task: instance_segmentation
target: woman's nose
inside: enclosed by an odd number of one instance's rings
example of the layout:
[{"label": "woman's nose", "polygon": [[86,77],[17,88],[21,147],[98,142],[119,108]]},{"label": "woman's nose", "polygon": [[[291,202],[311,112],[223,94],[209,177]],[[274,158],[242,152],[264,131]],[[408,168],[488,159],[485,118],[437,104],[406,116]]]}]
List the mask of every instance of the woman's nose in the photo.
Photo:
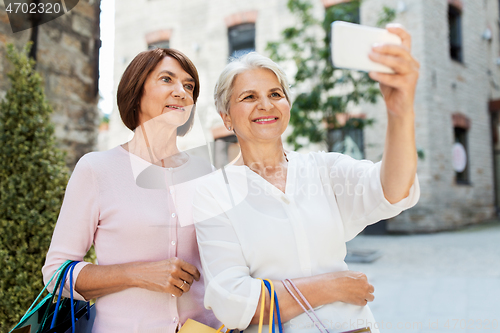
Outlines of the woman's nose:
[{"label": "woman's nose", "polygon": [[186,98],[186,92],[183,85],[181,84],[176,84],[175,86],[174,84],[173,95],[175,97],[183,99]]},{"label": "woman's nose", "polygon": [[262,98],[258,100],[260,101],[259,102],[257,107],[262,110],[269,111],[273,106],[269,98]]}]

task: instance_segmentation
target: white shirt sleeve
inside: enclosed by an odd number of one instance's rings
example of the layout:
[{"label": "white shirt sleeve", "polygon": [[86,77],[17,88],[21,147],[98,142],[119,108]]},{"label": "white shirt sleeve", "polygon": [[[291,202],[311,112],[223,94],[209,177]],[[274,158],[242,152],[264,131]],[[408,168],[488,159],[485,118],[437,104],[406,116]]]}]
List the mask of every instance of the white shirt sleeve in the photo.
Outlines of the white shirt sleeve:
[{"label": "white shirt sleeve", "polygon": [[249,268],[242,251],[238,238],[228,217],[208,188],[206,184],[198,188],[193,203],[193,211],[201,262],[205,278],[205,293],[204,304],[207,309],[211,309],[217,318],[229,329],[237,329],[242,330],[247,328],[256,311],[261,291],[261,282],[250,276]]},{"label": "white shirt sleeve", "polygon": [[[380,176],[381,162],[376,163],[366,160],[356,160],[346,155],[335,153],[319,153],[316,155],[321,173],[325,174],[330,186],[339,209],[344,227],[345,241],[351,240],[367,226],[383,219],[391,218],[412,207],[417,203],[420,196],[420,191],[417,174],[407,197],[394,204],[389,203],[384,195]],[[326,167],[326,171],[320,169]]]}]

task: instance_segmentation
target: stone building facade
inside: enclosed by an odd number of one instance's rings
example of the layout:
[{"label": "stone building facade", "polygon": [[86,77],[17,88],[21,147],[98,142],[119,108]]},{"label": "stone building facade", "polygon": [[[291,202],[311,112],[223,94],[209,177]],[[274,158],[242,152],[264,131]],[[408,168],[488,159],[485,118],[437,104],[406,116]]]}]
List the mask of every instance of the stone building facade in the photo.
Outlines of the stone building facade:
[{"label": "stone building facade", "polygon": [[[415,106],[417,125],[417,146],[423,149],[426,158],[419,161],[419,176],[422,188],[422,196],[418,205],[389,223],[389,229],[400,231],[428,231],[455,228],[465,224],[477,223],[493,217],[498,206],[496,202],[495,178],[500,172],[500,165],[494,164],[493,135],[498,129],[498,121],[493,118],[488,106],[491,101],[500,99],[500,72],[498,62],[500,53],[499,34],[499,2],[494,0],[432,1],[364,1],[361,21],[371,24],[377,19],[373,15],[382,4],[394,8],[401,6],[403,11],[398,14],[397,21],[401,23],[411,32],[413,39],[413,51],[421,66]],[[450,7],[457,9],[461,17],[461,60],[452,59],[450,52],[450,32],[449,15]],[[466,175],[458,174],[453,167],[453,159],[458,157],[452,153],[453,144],[460,139],[465,135],[467,156]],[[371,127],[367,131],[367,142],[376,142],[379,137]]]},{"label": "stone building facade", "polygon": [[[417,144],[424,156],[419,161],[418,171],[422,195],[419,205],[387,222],[386,227],[391,232],[433,232],[481,222],[494,216],[498,205],[499,182],[494,179],[500,179],[500,157],[495,165],[494,148],[499,152],[498,115],[500,108],[500,87],[499,0],[364,0],[360,8],[360,22],[374,27],[384,6],[396,10],[396,22],[402,23],[413,37],[413,53],[421,65],[415,105]],[[215,150],[230,153],[235,149],[230,134],[224,129],[214,109],[212,95],[215,81],[228,60],[228,56],[240,45],[242,50],[253,48],[264,55],[267,42],[279,40],[282,29],[294,25],[294,18],[286,7],[287,0],[267,0],[239,1],[223,0],[199,1],[120,0],[116,4],[116,23],[114,83],[116,87],[126,66],[136,54],[154,45],[168,45],[184,52],[192,59],[199,71],[202,85],[198,108],[203,125],[210,130],[202,134],[209,140],[215,139]],[[364,157],[375,161],[380,160],[383,151],[386,117],[383,101],[373,105],[363,105],[353,108],[352,112],[375,120],[375,124],[364,129]],[[109,147],[115,146],[127,140],[131,134],[120,122],[116,108],[111,117]],[[316,16],[321,19],[327,8],[349,0],[311,0]],[[327,148],[310,145],[305,151]],[[253,37],[253,44],[247,39]]]},{"label": "stone building facade", "polygon": [[[37,51],[36,49],[37,68],[44,80],[46,96],[54,111],[52,118],[55,128],[55,133],[61,144],[61,148],[67,152],[67,165],[72,168],[81,156],[88,152],[96,149],[99,120],[99,113],[97,108],[98,98],[98,63],[100,43],[99,17],[100,11],[100,0],[80,0],[76,6],[69,12],[49,22],[38,26]],[[12,32],[4,3],[0,1],[0,95],[4,95],[9,86],[6,74],[9,70],[9,65],[5,57],[6,43],[12,43],[20,50],[31,38],[33,28],[16,33]]]}]

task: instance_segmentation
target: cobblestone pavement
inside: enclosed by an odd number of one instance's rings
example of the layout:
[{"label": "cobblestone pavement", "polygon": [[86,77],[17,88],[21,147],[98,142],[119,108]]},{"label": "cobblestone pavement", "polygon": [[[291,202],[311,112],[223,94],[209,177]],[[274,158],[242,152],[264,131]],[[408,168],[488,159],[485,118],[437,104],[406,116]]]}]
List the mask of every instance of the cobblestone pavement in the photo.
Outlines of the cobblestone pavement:
[{"label": "cobblestone pavement", "polygon": [[479,332],[500,332],[500,221],[495,221],[486,225],[477,226],[458,231],[421,235],[392,235],[376,236],[360,235],[348,243],[348,250],[379,250],[382,255],[378,260],[368,264],[348,264],[351,270],[364,272],[375,287],[375,301],[370,305],[381,332],[416,332],[420,333]]}]

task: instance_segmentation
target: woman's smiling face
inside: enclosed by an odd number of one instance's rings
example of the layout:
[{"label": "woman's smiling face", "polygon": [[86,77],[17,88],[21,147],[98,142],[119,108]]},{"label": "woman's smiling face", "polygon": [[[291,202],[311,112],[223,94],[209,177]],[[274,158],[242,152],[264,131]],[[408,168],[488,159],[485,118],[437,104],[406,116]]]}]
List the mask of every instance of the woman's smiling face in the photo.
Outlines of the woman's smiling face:
[{"label": "woman's smiling face", "polygon": [[140,103],[140,124],[162,115],[161,120],[170,125],[177,127],[182,125],[187,122],[191,113],[194,102],[193,94],[195,81],[186,71],[184,71],[178,61],[172,57],[166,56],[158,64],[148,76],[144,84],[142,97]]},{"label": "woman's smiling face", "polygon": [[259,68],[246,71],[237,75],[233,82],[232,93],[229,105],[229,115],[221,114],[226,125],[231,126],[240,141],[253,142],[269,142],[280,138],[288,125],[290,117],[290,105],[286,97],[282,87],[277,77],[270,69]]}]

